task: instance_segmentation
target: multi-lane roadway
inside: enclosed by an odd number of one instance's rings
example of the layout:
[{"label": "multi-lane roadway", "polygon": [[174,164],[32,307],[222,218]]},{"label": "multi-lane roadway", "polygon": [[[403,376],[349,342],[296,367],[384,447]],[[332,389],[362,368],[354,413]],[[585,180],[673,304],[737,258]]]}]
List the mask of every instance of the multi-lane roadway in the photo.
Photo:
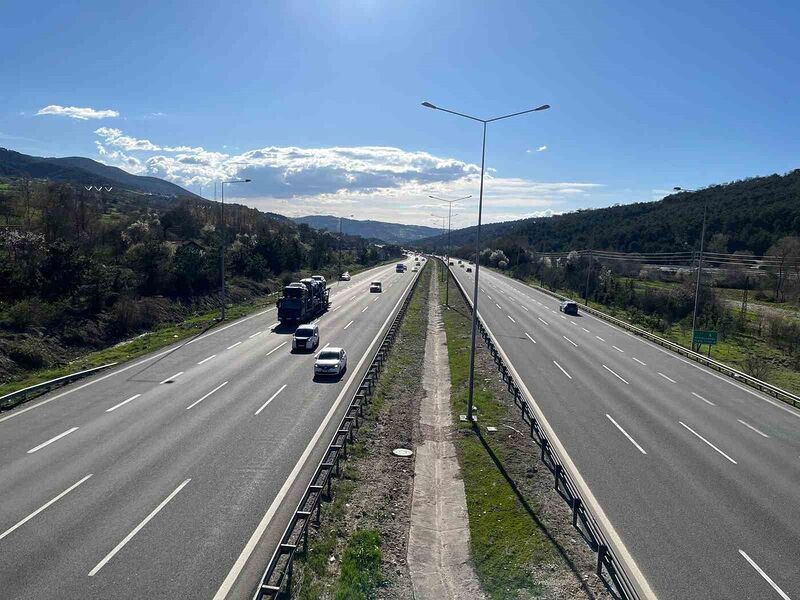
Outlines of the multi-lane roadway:
[{"label": "multi-lane roadway", "polygon": [[[479,314],[500,344],[597,499],[655,594],[663,599],[800,599],[800,411],[587,314],[572,316],[560,313],[558,300],[510,278],[482,268],[479,283]],[[456,264],[451,270],[471,296],[475,279]]]},{"label": "multi-lane roadway", "polygon": [[[353,391],[417,273],[396,273],[393,265],[375,268],[332,286],[331,309],[319,318],[321,345],[343,346],[348,352],[348,370],[340,380],[316,382],[312,379],[314,354],[290,354],[292,328],[279,328],[274,307],[212,330],[195,338],[53,392],[0,416],[0,597],[7,599],[55,597],[75,599],[238,598],[250,596]],[[384,292],[369,294],[369,282],[381,279]]]}]

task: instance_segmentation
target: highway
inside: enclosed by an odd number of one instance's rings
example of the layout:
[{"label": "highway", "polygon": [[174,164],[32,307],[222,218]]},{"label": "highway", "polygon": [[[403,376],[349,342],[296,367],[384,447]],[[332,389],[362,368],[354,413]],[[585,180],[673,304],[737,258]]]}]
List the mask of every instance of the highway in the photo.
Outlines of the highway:
[{"label": "highway", "polygon": [[[73,599],[249,598],[295,506],[387,326],[417,273],[396,273],[393,265],[378,267],[332,285],[331,309],[319,318],[321,345],[343,346],[348,352],[348,370],[340,381],[313,382],[313,354],[290,354],[292,328],[278,326],[274,307],[56,391],[0,416],[0,595],[4,600],[52,597]],[[384,293],[368,293],[369,281],[382,280]]]},{"label": "highway", "polygon": [[[513,364],[658,598],[666,599],[800,599],[800,431],[800,413],[786,405],[601,320],[583,313],[578,317],[560,314],[559,301],[522,283],[487,269],[480,269],[479,313]],[[475,279],[457,264],[450,269],[471,296]]]}]

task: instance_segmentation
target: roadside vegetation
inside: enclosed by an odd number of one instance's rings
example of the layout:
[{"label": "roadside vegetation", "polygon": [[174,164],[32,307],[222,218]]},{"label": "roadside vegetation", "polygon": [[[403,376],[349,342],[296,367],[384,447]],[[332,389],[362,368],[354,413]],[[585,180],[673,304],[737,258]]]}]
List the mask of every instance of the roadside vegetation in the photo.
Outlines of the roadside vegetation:
[{"label": "roadside vegetation", "polygon": [[425,346],[431,268],[426,264],[404,318],[394,345],[379,379],[373,399],[365,411],[365,417],[343,465],[342,476],[333,482],[333,501],[322,506],[321,528],[310,530],[308,553],[295,564],[294,594],[302,600],[334,599],[339,600],[364,600],[377,597],[393,600],[401,600],[412,596],[406,560],[413,482],[413,462],[392,456],[391,450],[398,447],[412,448],[417,426],[419,399],[422,392],[423,353],[419,350]]},{"label": "roadside vegetation", "polygon": [[195,333],[212,324],[219,307],[220,254],[225,239],[225,265],[229,319],[272,303],[283,284],[315,272],[335,281],[342,270],[356,271],[401,256],[401,248],[392,245],[376,246],[359,237],[338,236],[236,204],[225,206],[224,232],[218,204],[195,197],[169,198],[119,191],[99,193],[64,184],[32,180],[4,180],[0,192],[0,390],[7,390],[110,361],[133,357]]},{"label": "roadside vegetation", "polygon": [[[525,426],[518,417],[513,404],[491,358],[483,345],[479,345],[476,361],[474,404],[478,421],[475,428],[459,419],[467,411],[471,315],[455,284],[451,281],[449,295],[451,309],[443,309],[451,373],[451,397],[454,419],[458,434],[454,440],[464,481],[470,530],[472,555],[477,575],[486,594],[494,600],[525,598],[607,598],[599,581],[592,575],[592,554],[575,537],[571,530],[571,518],[552,491],[552,480],[544,467],[539,468],[537,446],[523,433]],[[446,287],[441,285],[439,300],[444,303]],[[498,427],[498,432],[488,432],[486,426]]]}]

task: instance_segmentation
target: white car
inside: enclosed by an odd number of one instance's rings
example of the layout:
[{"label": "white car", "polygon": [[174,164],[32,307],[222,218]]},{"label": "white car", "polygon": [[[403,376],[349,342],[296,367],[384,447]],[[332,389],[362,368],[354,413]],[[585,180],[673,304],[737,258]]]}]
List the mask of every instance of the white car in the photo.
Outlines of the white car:
[{"label": "white car", "polygon": [[344,349],[336,347],[328,347],[319,353],[314,364],[314,376],[333,376],[337,377],[341,375],[345,372],[347,364],[347,356]]},{"label": "white car", "polygon": [[372,281],[369,289],[370,293],[381,293],[382,291],[382,285],[381,281]]},{"label": "white car", "polygon": [[318,325],[314,324],[307,325],[301,325],[294,332],[292,340],[292,351],[303,350],[312,350],[318,347],[320,342],[320,334]]},{"label": "white car", "polygon": [[350,272],[345,272],[341,274],[340,279],[340,280],[345,281],[350,281],[351,279],[351,275],[348,273]]},{"label": "white car", "polygon": [[412,268],[412,272],[417,272],[419,271],[419,267],[418,266],[415,266]]}]

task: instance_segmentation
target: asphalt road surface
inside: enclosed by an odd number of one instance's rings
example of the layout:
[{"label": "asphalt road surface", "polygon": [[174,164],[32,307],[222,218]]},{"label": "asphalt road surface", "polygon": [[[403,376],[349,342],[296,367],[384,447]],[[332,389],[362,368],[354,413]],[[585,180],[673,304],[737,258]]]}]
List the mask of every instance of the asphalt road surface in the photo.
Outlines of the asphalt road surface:
[{"label": "asphalt road surface", "polygon": [[[417,272],[396,273],[393,265],[376,268],[332,285],[331,309],[320,318],[321,345],[343,346],[348,352],[348,370],[340,380],[313,382],[313,354],[290,354],[292,327],[280,328],[273,308],[209,331],[198,337],[79,382],[0,415],[0,598],[11,599],[56,597],[74,599],[238,598],[250,596],[289,518],[379,341]],[[382,280],[384,292],[369,294],[369,281]]]},{"label": "asphalt road surface", "polygon": [[[480,273],[479,313],[517,370],[657,596],[664,599],[800,599],[800,411],[587,314],[575,317],[560,313],[558,300],[509,278],[483,268]],[[471,295],[475,279],[456,264],[451,270]]]}]

